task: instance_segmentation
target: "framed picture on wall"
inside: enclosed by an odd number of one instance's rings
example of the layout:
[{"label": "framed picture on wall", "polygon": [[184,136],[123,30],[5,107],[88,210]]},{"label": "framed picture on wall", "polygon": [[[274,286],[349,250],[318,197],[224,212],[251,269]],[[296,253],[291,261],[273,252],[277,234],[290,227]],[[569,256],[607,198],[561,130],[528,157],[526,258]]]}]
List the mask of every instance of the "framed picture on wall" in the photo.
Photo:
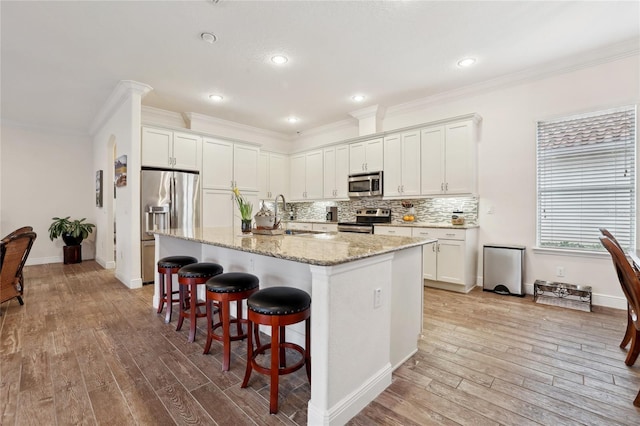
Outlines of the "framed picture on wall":
[{"label": "framed picture on wall", "polygon": [[116,159],[115,164],[115,183],[116,187],[122,187],[126,186],[127,182],[127,155],[122,155]]},{"label": "framed picture on wall", "polygon": [[103,170],[98,170],[96,173],[96,183],[95,181],[96,189],[96,206],[99,207],[103,207]]}]

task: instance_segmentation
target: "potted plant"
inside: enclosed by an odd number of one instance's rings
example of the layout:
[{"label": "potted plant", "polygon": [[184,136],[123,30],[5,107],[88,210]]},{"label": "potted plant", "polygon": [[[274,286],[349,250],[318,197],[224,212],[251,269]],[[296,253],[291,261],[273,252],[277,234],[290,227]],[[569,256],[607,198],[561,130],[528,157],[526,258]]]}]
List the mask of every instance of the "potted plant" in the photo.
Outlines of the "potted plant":
[{"label": "potted plant", "polygon": [[93,232],[94,224],[84,222],[86,218],[71,220],[69,216],[63,218],[56,217],[52,218],[53,221],[49,228],[49,236],[52,241],[61,236],[66,246],[77,246]]}]

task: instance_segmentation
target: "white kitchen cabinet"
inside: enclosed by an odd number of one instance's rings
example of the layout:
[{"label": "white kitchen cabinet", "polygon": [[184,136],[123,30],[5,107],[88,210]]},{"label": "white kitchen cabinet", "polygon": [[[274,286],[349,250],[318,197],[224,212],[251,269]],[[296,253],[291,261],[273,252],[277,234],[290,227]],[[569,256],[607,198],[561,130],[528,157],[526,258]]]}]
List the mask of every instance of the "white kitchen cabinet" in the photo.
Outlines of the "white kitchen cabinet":
[{"label": "white kitchen cabinet", "polygon": [[228,190],[232,188],[233,178],[233,143],[228,141],[210,138],[203,138],[203,153],[202,184],[203,188],[214,189],[223,189]]},{"label": "white kitchen cabinet", "polygon": [[379,235],[395,236],[412,237],[412,231],[410,227],[383,226],[378,226],[374,225],[374,234]]},{"label": "white kitchen cabinet", "polygon": [[[204,189],[202,200],[202,227],[232,227],[240,232],[241,228],[241,218],[233,193],[229,190],[220,190]],[[248,192],[243,194],[245,200],[253,205],[254,213],[257,212],[259,199],[257,193],[253,192]]]},{"label": "white kitchen cabinet", "polygon": [[248,191],[254,192],[258,192],[258,164],[259,148],[255,146],[245,145],[236,143],[234,146],[233,169],[233,176],[234,186],[244,193]]},{"label": "white kitchen cabinet", "polygon": [[293,221],[295,222],[290,222],[286,223],[286,229],[295,230],[312,231],[313,229],[313,224],[309,222],[297,222]]},{"label": "white kitchen cabinet", "polygon": [[298,154],[291,156],[290,193],[292,201],[309,201],[322,199],[323,195],[323,150],[319,150]]},{"label": "white kitchen cabinet", "polygon": [[380,171],[384,168],[383,159],[383,138],[378,138],[370,140],[349,144],[349,173],[359,173]]},{"label": "white kitchen cabinet", "polygon": [[432,242],[423,246],[423,278],[426,280],[437,280],[437,242]]},{"label": "white kitchen cabinet", "polygon": [[236,186],[242,192],[258,192],[258,161],[259,149],[254,146],[238,144],[224,140],[206,137],[203,141],[203,161],[202,174],[203,188],[214,189],[225,189],[229,190]]},{"label": "white kitchen cabinet", "polygon": [[261,151],[259,158],[259,172],[258,177],[259,197],[262,199],[272,199],[279,194],[283,194],[285,199],[289,198],[289,161],[287,156],[282,154],[265,152]]},{"label": "white kitchen cabinet", "polygon": [[476,155],[475,124],[472,119],[458,122],[422,129],[421,138],[421,195],[429,195],[448,194],[452,195],[461,194],[472,194],[476,192]]},{"label": "white kitchen cabinet", "polygon": [[202,139],[200,136],[182,132],[176,132],[169,130],[144,126],[142,130],[141,153],[141,166],[164,168],[173,168],[183,170],[200,170],[200,154]]},{"label": "white kitchen cabinet", "polygon": [[313,223],[312,225],[312,229],[313,231],[332,232],[336,232],[338,231],[337,227],[339,226],[335,223]]},{"label": "white kitchen cabinet", "polygon": [[323,189],[325,199],[348,199],[348,193],[349,157],[349,149],[348,145],[340,145],[323,149],[323,176],[324,180]]},{"label": "white kitchen cabinet", "polygon": [[415,130],[391,135],[384,137],[384,197],[403,197],[420,195],[420,187],[421,183],[420,178],[421,171],[420,144],[420,130]]},{"label": "white kitchen cabinet", "polygon": [[423,246],[423,275],[426,286],[461,292],[467,292],[475,286],[477,278],[477,233],[475,228],[461,229],[437,228],[412,228],[412,237],[438,238],[437,242]]}]

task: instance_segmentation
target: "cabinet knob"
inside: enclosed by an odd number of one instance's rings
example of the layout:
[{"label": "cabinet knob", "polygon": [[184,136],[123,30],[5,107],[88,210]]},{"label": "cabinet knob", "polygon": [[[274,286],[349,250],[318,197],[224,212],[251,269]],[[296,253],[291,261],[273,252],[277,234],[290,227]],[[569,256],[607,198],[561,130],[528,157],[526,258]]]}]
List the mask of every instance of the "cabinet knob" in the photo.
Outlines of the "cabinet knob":
[{"label": "cabinet knob", "polygon": [[441,191],[444,191],[444,183],[441,183]]},{"label": "cabinet knob", "polygon": [[436,244],[433,244],[432,247],[432,251],[435,252],[436,250]]}]

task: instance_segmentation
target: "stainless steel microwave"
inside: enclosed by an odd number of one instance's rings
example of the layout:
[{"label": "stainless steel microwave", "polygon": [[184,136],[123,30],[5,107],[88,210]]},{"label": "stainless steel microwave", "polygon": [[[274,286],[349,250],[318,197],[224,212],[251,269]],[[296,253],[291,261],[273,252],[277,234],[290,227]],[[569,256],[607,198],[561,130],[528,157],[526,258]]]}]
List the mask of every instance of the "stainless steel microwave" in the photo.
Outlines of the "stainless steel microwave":
[{"label": "stainless steel microwave", "polygon": [[383,196],[383,174],[382,170],[377,172],[370,172],[354,174],[349,175],[348,182],[348,196],[352,198]]}]

